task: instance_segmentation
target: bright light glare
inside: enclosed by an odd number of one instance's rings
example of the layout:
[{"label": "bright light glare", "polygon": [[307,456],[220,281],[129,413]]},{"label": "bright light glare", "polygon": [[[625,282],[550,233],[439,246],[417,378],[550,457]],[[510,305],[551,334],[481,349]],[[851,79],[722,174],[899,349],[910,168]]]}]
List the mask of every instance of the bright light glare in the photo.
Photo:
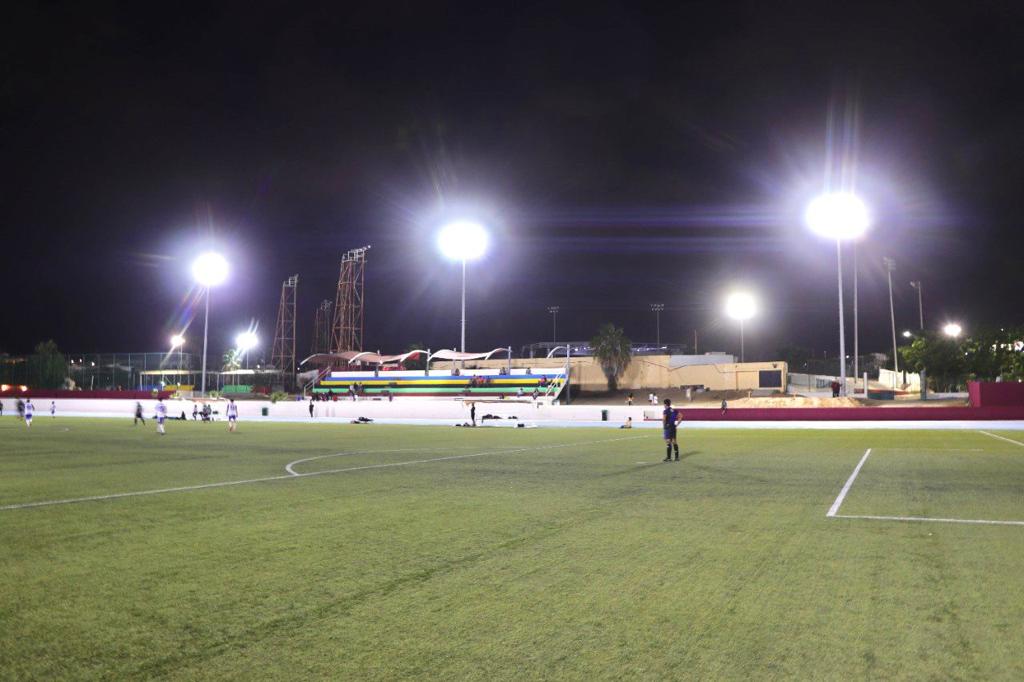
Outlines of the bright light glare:
[{"label": "bright light glare", "polygon": [[240,351],[245,352],[258,345],[258,337],[254,332],[250,331],[240,333],[236,337],[236,346]]},{"label": "bright light glare", "polygon": [[228,273],[228,265],[226,260],[219,254],[212,252],[202,253],[193,263],[192,268],[192,273],[197,282],[206,287],[210,287],[218,285],[225,281]]},{"label": "bright light glare", "polygon": [[730,318],[741,321],[752,318],[756,313],[756,303],[753,297],[749,294],[740,292],[732,294],[727,298],[725,308],[726,313]]},{"label": "bright light glare", "polygon": [[183,335],[179,334],[174,334],[170,340],[171,348],[177,348],[185,344],[185,339]]},{"label": "bright light glare", "polygon": [[486,250],[488,245],[488,236],[486,230],[478,223],[466,221],[458,221],[447,225],[441,230],[437,238],[437,246],[446,258],[459,261],[474,260],[480,258]]},{"label": "bright light glare", "polygon": [[814,232],[822,236],[838,240],[853,239],[862,236],[869,226],[870,219],[866,206],[857,196],[847,193],[832,193],[817,197],[808,206],[805,215],[805,219],[809,228]]},{"label": "bright light glare", "polygon": [[911,331],[907,330],[906,330],[902,332],[903,337],[907,338],[911,338],[913,335]]},{"label": "bright light glare", "polygon": [[947,323],[943,328],[943,333],[951,337],[955,338],[959,336],[962,332],[962,328],[959,324],[953,323]]}]

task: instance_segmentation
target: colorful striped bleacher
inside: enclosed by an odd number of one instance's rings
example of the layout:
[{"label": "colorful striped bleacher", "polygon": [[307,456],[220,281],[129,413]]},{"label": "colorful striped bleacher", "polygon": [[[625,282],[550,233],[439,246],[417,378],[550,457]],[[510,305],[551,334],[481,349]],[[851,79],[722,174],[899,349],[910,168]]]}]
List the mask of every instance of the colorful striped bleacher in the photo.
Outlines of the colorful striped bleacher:
[{"label": "colorful striped bleacher", "polygon": [[376,375],[371,371],[332,371],[313,387],[313,393],[347,396],[352,386],[358,384],[361,388],[358,395],[368,397],[388,397],[453,398],[472,396],[482,398],[515,398],[521,388],[525,398],[531,398],[535,389],[540,396],[551,399],[559,394],[565,382],[565,372],[563,368],[539,368],[528,371],[524,369],[513,369],[511,374],[503,374],[493,369],[466,369],[456,375],[450,370],[432,370],[427,374],[420,370],[382,371]]}]

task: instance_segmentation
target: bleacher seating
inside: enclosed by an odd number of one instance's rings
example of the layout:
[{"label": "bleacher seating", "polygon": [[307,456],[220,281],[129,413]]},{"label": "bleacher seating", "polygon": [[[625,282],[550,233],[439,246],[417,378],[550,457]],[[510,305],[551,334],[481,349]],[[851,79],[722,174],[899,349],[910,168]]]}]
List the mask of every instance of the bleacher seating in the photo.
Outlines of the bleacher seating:
[{"label": "bleacher seating", "polygon": [[359,397],[385,398],[389,397],[456,398],[471,396],[482,399],[515,399],[522,389],[523,399],[531,399],[535,390],[540,398],[551,399],[556,398],[564,386],[566,377],[564,368],[531,368],[528,374],[526,369],[513,369],[510,375],[495,369],[467,369],[455,374],[450,370],[430,370],[428,374],[421,370],[381,371],[377,373],[370,371],[331,371],[312,388],[315,394],[335,394],[340,398],[349,397],[351,388],[357,384]]}]

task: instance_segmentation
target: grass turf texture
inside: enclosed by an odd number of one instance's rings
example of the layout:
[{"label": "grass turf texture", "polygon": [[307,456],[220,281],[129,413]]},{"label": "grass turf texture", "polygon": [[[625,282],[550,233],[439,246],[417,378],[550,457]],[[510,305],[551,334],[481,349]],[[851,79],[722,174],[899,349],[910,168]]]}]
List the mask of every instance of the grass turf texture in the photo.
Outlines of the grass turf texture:
[{"label": "grass turf texture", "polygon": [[976,432],[846,431],[681,431],[682,463],[664,464],[660,432],[586,429],[487,429],[243,423],[235,435],[223,424],[170,423],[166,438],[125,421],[38,418],[30,432],[13,418],[0,419],[0,505],[284,475],[293,460],[346,453],[298,464],[301,473],[485,453],[478,456],[114,500],[0,511],[0,678],[81,678],[390,679],[412,677],[479,679],[536,678],[1022,678],[1024,527],[829,519],[824,515],[867,447],[874,449],[839,513],[1023,520],[1024,448]]}]

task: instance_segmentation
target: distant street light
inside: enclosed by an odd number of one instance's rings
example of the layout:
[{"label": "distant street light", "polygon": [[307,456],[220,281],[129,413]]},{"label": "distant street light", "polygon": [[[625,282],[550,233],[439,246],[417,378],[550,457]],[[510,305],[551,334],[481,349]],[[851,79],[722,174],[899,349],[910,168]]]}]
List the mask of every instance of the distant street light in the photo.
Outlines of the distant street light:
[{"label": "distant street light", "polygon": [[442,228],[437,237],[438,248],[445,257],[462,263],[461,348],[461,352],[466,352],[466,261],[479,259],[486,251],[489,239],[486,230],[478,223],[467,221],[458,221],[449,224]]},{"label": "distant street light", "polygon": [[660,313],[664,311],[665,305],[661,303],[652,303],[650,306],[651,311],[655,313],[656,317],[656,345],[659,350],[661,349],[660,336]]},{"label": "distant street light", "polygon": [[201,255],[193,262],[192,273],[195,280],[205,288],[205,305],[201,389],[201,395],[206,396],[206,370],[208,339],[208,330],[210,295],[210,288],[224,282],[228,274],[228,263],[220,254],[208,252]]},{"label": "distant street light", "polygon": [[943,328],[943,333],[950,337],[955,338],[959,337],[962,332],[962,328],[959,324],[955,323],[947,323]]},{"label": "distant street light", "polygon": [[753,317],[756,313],[756,303],[754,299],[750,294],[743,292],[739,292],[729,295],[726,301],[725,308],[726,314],[731,318],[739,322],[741,347],[741,362],[745,362],[744,321]]},{"label": "distant street light", "polygon": [[870,219],[867,209],[861,200],[853,194],[845,193],[830,193],[817,197],[808,205],[805,215],[806,224],[815,233],[827,238],[835,240],[837,252],[837,270],[840,350],[839,348],[841,387],[842,395],[846,395],[846,362],[843,299],[841,245],[842,241],[856,239],[865,233],[870,223]]}]

